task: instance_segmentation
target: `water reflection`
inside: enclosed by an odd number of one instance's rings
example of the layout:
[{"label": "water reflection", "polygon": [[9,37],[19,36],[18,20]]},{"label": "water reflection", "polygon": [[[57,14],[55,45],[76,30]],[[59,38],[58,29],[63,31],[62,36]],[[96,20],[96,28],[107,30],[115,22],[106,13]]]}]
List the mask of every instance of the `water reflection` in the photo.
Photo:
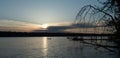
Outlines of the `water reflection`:
[{"label": "water reflection", "polygon": [[47,56],[47,51],[48,47],[47,49],[48,46],[47,37],[43,37],[43,52],[44,56]]},{"label": "water reflection", "polygon": [[[111,48],[111,46],[114,47],[114,43],[104,40],[80,40],[82,41],[78,40],[79,41],[73,40],[75,41],[71,40],[65,38],[67,37],[49,37],[51,38],[47,37],[13,37],[9,38],[0,38],[0,58],[115,58],[119,57],[117,52],[111,52],[111,50],[113,51],[117,51],[117,49]],[[51,39],[53,40],[50,40]],[[9,57],[6,57],[7,56]]]}]

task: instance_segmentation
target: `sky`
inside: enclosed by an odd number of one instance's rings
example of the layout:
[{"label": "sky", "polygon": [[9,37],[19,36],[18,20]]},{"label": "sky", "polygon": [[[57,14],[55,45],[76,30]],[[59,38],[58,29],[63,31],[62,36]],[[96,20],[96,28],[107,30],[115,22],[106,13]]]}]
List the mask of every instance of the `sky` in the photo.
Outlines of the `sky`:
[{"label": "sky", "polygon": [[[42,25],[49,24],[60,23],[58,24],[65,22],[70,22],[72,23],[75,19],[76,16],[79,11],[83,6],[92,4],[93,5],[97,4],[96,1],[97,0],[91,0],[93,1],[89,0],[0,0],[0,20],[1,22],[3,21],[4,23],[0,23],[0,26],[2,26],[1,29],[3,26],[8,27],[17,27],[22,25],[22,28],[24,24],[25,26],[29,24],[32,24],[29,26],[37,24],[38,25]],[[12,24],[11,22],[12,20]]]}]

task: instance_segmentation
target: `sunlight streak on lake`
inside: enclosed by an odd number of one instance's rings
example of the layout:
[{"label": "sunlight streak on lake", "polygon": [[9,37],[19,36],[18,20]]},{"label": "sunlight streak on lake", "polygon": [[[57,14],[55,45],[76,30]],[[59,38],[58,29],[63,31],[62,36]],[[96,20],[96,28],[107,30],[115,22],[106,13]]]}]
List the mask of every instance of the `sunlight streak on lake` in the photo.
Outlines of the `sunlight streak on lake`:
[{"label": "sunlight streak on lake", "polygon": [[48,47],[47,37],[43,37],[43,52],[45,57],[47,55],[47,51]]}]

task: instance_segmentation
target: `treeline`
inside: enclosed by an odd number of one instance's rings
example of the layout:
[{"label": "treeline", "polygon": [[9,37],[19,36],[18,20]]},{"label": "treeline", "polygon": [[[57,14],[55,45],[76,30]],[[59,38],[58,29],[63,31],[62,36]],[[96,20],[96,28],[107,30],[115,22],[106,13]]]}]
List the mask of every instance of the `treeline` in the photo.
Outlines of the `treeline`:
[{"label": "treeline", "polygon": [[37,37],[42,36],[79,36],[81,34],[77,33],[56,33],[52,32],[54,33],[44,32],[10,32],[4,31],[6,32],[0,31],[0,37],[35,37],[39,36]]},{"label": "treeline", "polygon": [[0,31],[0,37],[33,37],[46,36],[56,36],[54,37],[59,36],[66,36],[64,37],[69,36],[74,36],[72,37],[77,36],[91,36],[89,37],[94,36],[112,36],[114,34],[94,34],[90,33],[92,34],[88,33],[73,33],[59,32],[60,33],[56,32],[57,33],[53,32],[4,32]]}]

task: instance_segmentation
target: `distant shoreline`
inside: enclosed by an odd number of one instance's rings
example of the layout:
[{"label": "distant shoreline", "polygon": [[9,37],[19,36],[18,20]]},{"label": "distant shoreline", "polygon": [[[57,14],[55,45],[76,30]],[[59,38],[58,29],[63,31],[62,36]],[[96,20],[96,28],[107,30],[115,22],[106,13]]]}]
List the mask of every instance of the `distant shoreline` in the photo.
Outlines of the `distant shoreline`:
[{"label": "distant shoreline", "polygon": [[56,33],[42,32],[0,32],[0,37],[42,37],[46,36],[50,37],[48,36],[52,37],[63,36],[113,36],[113,34],[100,34],[86,33],[65,33],[61,32],[63,33],[58,32],[60,33]]}]

